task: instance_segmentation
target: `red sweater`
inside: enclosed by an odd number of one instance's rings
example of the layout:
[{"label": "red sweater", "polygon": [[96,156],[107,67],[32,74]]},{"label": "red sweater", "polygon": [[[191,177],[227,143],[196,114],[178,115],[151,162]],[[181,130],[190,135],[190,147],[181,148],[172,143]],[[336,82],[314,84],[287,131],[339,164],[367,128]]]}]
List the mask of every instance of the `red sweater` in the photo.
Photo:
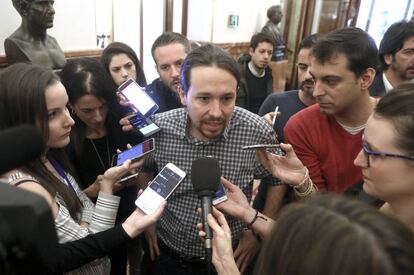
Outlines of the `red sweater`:
[{"label": "red sweater", "polygon": [[309,170],[310,176],[312,180],[322,192],[326,191],[331,192],[342,193],[349,187],[362,179],[361,169],[355,166],[353,162],[362,147],[362,131],[355,135],[350,134],[337,122],[333,116],[329,116],[320,112],[320,107],[316,104],[297,113],[289,119],[284,129],[285,140],[292,145],[298,157]]}]

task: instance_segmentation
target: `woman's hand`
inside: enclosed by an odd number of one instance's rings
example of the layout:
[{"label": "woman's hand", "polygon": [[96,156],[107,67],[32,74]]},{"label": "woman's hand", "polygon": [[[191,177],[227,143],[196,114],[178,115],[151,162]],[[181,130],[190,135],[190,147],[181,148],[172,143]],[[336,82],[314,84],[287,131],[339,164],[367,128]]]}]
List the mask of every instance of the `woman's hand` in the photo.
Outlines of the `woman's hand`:
[{"label": "woman's hand", "polygon": [[165,201],[160,204],[160,205],[155,212],[149,215],[146,214],[141,210],[137,208],[127,219],[122,225],[127,234],[132,238],[134,238],[140,234],[148,228],[153,225],[158,221],[162,214],[166,205]]},{"label": "woman's hand", "polygon": [[105,171],[105,172],[99,183],[100,185],[100,192],[106,193],[109,194],[113,194],[114,189],[115,185],[123,175],[125,175],[129,170],[131,165],[131,161],[127,160],[121,165],[112,167]]},{"label": "woman's hand", "polygon": [[250,205],[245,195],[238,186],[232,183],[223,177],[221,177],[221,182],[223,186],[227,191],[227,197],[228,199],[216,205],[217,209],[218,209],[238,219],[244,220],[246,222],[252,216],[251,212],[254,216],[255,211]]},{"label": "woman's hand", "polygon": [[[213,252],[212,261],[219,275],[220,274],[239,274],[233,255],[232,243],[231,236],[231,232],[226,220],[223,214],[215,208],[213,206],[212,210],[212,214],[209,214],[207,218],[208,225],[211,227],[213,234],[212,244],[212,248]],[[206,235],[202,228],[202,224],[198,224],[197,226],[199,229],[199,235],[202,239]]]},{"label": "woman's hand", "polygon": [[289,144],[280,143],[280,147],[286,152],[286,156],[282,156],[276,155],[264,149],[256,149],[256,156],[259,162],[275,177],[290,185],[295,186],[299,184],[304,178],[306,172],[306,168],[299,159],[296,155],[294,151],[292,146]]}]

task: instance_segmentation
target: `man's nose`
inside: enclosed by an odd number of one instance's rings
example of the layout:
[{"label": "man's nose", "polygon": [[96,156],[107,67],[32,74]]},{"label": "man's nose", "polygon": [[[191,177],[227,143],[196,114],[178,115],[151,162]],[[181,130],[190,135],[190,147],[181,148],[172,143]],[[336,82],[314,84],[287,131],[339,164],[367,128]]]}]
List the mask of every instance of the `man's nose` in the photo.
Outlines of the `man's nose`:
[{"label": "man's nose", "polygon": [[181,67],[179,66],[174,65],[172,66],[171,67],[171,75],[172,77],[176,77],[179,76]]},{"label": "man's nose", "polygon": [[212,101],[210,106],[209,113],[211,117],[217,118],[221,117],[222,113],[221,105],[219,101],[217,100],[213,100],[215,101]]},{"label": "man's nose", "polygon": [[321,83],[317,81],[315,82],[314,80],[314,89],[312,94],[315,98],[316,97],[324,95],[323,89],[323,85],[319,84]]}]

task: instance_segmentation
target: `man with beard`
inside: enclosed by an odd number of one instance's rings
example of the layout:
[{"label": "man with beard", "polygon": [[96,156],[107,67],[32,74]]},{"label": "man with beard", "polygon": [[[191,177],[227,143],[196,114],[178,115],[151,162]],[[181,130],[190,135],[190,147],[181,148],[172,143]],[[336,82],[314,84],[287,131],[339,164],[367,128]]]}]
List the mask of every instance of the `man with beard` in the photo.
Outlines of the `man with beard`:
[{"label": "man with beard", "polygon": [[[174,163],[189,175],[193,161],[202,156],[212,156],[218,160],[222,176],[237,184],[250,200],[252,193],[252,182],[254,178],[266,178],[275,185],[281,183],[272,177],[256,160],[254,150],[243,150],[242,146],[256,144],[275,144],[276,138],[273,129],[260,117],[242,108],[235,106],[237,88],[240,81],[240,74],[237,63],[226,51],[212,45],[205,45],[191,51],[184,61],[181,72],[179,93],[184,107],[152,116],[153,121],[163,129],[154,135],[156,144],[153,156],[160,169],[170,162]],[[157,228],[153,228],[147,232],[150,253],[146,253],[144,257],[151,256],[154,260],[151,265],[154,274],[206,274],[205,249],[197,234],[196,225],[201,219],[195,210],[201,204],[192,187],[191,177],[187,175],[168,200],[168,204]],[[252,238],[255,243],[256,238],[251,230],[242,230],[245,224],[231,217],[230,225],[234,244],[238,244],[234,255],[242,273],[258,250],[252,248]],[[282,196],[273,199],[274,204],[272,208],[277,212]],[[131,130],[128,120],[124,118],[120,121],[125,130]]]},{"label": "man with beard", "polygon": [[156,79],[150,84],[146,88],[147,93],[155,100],[159,107],[158,112],[168,111],[182,106],[180,100],[178,93],[180,71],[182,62],[183,62],[190,50],[190,44],[187,38],[179,33],[171,32],[163,32],[154,42],[152,46],[151,51],[155,63],[155,67],[160,77]]},{"label": "man with beard", "polygon": [[374,79],[377,55],[377,48],[374,40],[363,30],[356,28],[344,28],[329,33],[318,39],[311,52],[311,63],[310,72],[315,82],[313,94],[317,103],[300,111],[291,117],[284,128],[285,142],[291,143],[298,157],[309,170],[309,175],[321,192],[330,192],[343,193],[350,187],[362,180],[362,174],[360,169],[353,165],[353,161],[362,147],[362,135],[368,118],[372,112],[376,102],[374,98],[370,97],[368,89]]},{"label": "man with beard", "polygon": [[241,72],[241,80],[237,94],[236,105],[244,108],[254,113],[258,113],[260,106],[268,95],[272,93],[272,88],[273,82],[272,71],[269,66],[269,63],[271,59],[275,42],[273,41],[271,37],[263,33],[257,33],[252,36],[250,43],[249,54],[245,54],[240,57],[238,61]]},{"label": "man with beard", "polygon": [[413,81],[414,77],[414,23],[410,21],[403,21],[405,20],[394,23],[390,26],[385,33],[381,41],[379,49],[379,60],[382,73],[378,73],[374,80],[374,81],[370,88],[370,94],[373,96],[380,97],[401,83],[409,81]]},{"label": "man with beard", "polygon": [[4,41],[5,54],[9,65],[19,62],[29,62],[53,69],[60,69],[65,65],[66,61],[64,54],[54,37],[47,35],[47,29],[53,27],[55,11],[53,7],[54,0],[12,0],[14,6],[22,18],[22,22],[18,29]]},{"label": "man with beard", "polygon": [[[290,117],[301,110],[315,103],[313,95],[314,82],[312,77],[309,73],[309,69],[311,64],[311,57],[310,53],[313,46],[320,35],[318,34],[314,34],[303,39],[299,46],[297,60],[297,69],[299,90],[294,90],[281,93],[274,93],[268,96],[261,106],[258,114],[263,117],[271,124],[275,131],[279,142],[284,142],[283,130],[285,125]],[[254,205],[256,209],[263,209],[266,200],[270,200],[273,195],[273,191],[278,193],[281,191],[273,187],[268,185],[266,181],[262,181],[259,187],[258,192],[255,198]],[[276,106],[279,106],[278,111],[280,114],[277,118],[274,125],[272,125]],[[286,196],[286,202],[288,202],[291,194],[290,191]]]},{"label": "man with beard", "polygon": [[283,93],[275,93],[268,96],[261,106],[258,114],[265,117],[269,122],[273,121],[273,117],[276,106],[279,106],[279,110],[280,114],[277,118],[275,125],[272,125],[276,131],[277,137],[280,142],[284,142],[283,128],[290,117],[299,111],[315,103],[313,95],[314,82],[312,77],[309,73],[309,71],[311,60],[311,54],[310,56],[311,49],[320,35],[318,34],[313,34],[303,39],[299,46],[297,58],[297,69],[299,90],[288,91]]}]

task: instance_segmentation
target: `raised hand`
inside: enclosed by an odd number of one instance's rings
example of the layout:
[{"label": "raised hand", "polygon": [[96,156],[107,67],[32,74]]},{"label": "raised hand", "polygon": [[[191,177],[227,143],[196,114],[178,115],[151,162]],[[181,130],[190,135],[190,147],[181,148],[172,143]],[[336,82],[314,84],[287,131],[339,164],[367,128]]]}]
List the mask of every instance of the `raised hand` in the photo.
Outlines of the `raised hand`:
[{"label": "raised hand", "polygon": [[292,146],[289,144],[280,143],[281,148],[286,152],[286,156],[281,156],[273,154],[265,149],[256,149],[256,156],[259,162],[275,177],[281,180],[286,183],[294,186],[299,184],[304,178],[306,172],[306,168],[299,159],[296,155],[294,151]]}]

